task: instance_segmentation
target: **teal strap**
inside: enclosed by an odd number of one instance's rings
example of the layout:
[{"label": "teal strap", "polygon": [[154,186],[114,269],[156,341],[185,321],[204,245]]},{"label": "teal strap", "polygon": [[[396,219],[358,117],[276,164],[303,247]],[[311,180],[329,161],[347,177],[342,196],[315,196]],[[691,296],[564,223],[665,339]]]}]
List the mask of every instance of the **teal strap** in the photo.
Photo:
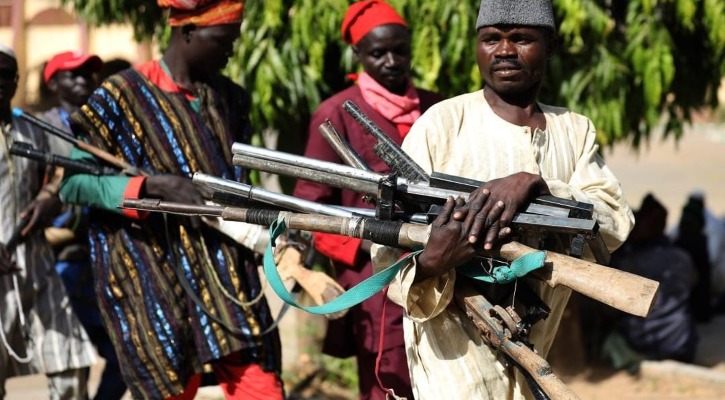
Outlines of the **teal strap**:
[{"label": "teal strap", "polygon": [[544,266],[544,262],[546,258],[546,251],[536,251],[524,255],[512,262],[510,266],[507,265],[495,267],[489,274],[480,264],[472,263],[468,263],[458,267],[457,271],[471,278],[484,282],[502,284],[509,283],[517,279],[526,275],[530,272],[538,269]]},{"label": "teal strap", "polygon": [[[283,283],[274,260],[273,251],[273,246],[277,238],[286,232],[286,225],[283,219],[279,219],[270,226],[270,243],[267,248],[264,257],[264,271],[270,285],[277,295],[286,303],[310,313],[318,315],[336,313],[354,306],[370,298],[382,290],[393,280],[395,276],[410,259],[423,251],[421,250],[409,254],[391,266],[375,274],[328,303],[317,306],[307,307],[299,305]],[[474,279],[490,283],[509,283],[543,266],[547,253],[543,251],[536,251],[525,255],[513,261],[510,266],[501,266],[494,268],[491,273],[485,272],[481,266],[471,263],[458,267],[458,271]]]},{"label": "teal strap", "polygon": [[413,252],[389,267],[375,274],[328,303],[319,306],[305,307],[298,304],[284,285],[275,264],[272,247],[276,239],[286,231],[286,223],[281,219],[274,222],[270,227],[270,234],[271,240],[264,256],[264,269],[268,282],[275,292],[283,301],[307,312],[317,315],[335,313],[352,307],[368,299],[379,292],[390,283],[402,267],[413,257],[422,251]]}]

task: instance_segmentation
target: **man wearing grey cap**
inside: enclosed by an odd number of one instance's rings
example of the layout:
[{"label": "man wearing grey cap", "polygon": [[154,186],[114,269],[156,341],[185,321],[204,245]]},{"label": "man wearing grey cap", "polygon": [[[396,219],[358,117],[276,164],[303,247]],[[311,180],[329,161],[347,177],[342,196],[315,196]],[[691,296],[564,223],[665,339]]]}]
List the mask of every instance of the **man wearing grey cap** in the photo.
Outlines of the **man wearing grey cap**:
[{"label": "man wearing grey cap", "polygon": [[[497,352],[486,345],[463,311],[452,303],[457,267],[473,260],[476,251],[491,249],[510,236],[513,215],[534,197],[548,194],[593,204],[602,235],[610,251],[618,247],[626,237],[634,223],[632,213],[624,198],[618,181],[597,154],[596,131],[588,118],[565,109],[541,104],[537,100],[549,57],[554,47],[555,26],[551,1],[482,0],[477,23],[477,59],[481,76],[485,82],[484,89],[452,98],[433,106],[416,121],[403,144],[403,149],[425,169],[488,182],[472,193],[467,201],[450,199],[432,226],[427,248],[403,268],[389,288],[388,296],[407,311],[404,325],[408,359],[416,399],[523,399],[531,396],[520,373],[500,362]],[[552,309],[549,318],[534,325],[530,337],[536,351],[544,358],[548,353],[570,294],[570,289],[546,287],[543,283],[524,280],[518,284],[519,293],[525,283]],[[375,264],[385,265],[392,252],[388,248],[376,249]],[[532,233],[516,239],[537,249],[541,238]],[[500,304],[512,305],[511,296]]]},{"label": "man wearing grey cap", "polygon": [[[33,145],[38,150],[49,151],[48,143],[45,136],[11,116],[11,100],[17,88],[18,68],[14,51],[0,44],[0,244],[0,312],[0,399],[4,398],[6,378],[44,372],[48,378],[49,400],[87,399],[86,383],[90,366],[95,358],[89,339],[71,308],[61,280],[53,268],[53,252],[43,236],[43,229],[59,209],[58,188],[49,183],[42,186],[44,167],[29,159],[10,156],[9,149],[14,143],[21,142]],[[21,241],[13,250],[4,248],[14,231],[27,218]]]}]

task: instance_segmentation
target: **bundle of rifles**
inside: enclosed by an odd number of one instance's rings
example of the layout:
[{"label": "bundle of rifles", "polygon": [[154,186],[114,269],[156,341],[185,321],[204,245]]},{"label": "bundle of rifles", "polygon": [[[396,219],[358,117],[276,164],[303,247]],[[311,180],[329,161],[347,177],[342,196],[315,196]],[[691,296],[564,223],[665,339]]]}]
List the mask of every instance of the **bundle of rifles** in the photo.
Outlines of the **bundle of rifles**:
[{"label": "bundle of rifles", "polygon": [[[125,200],[122,207],[164,213],[200,216],[214,226],[249,248],[265,248],[267,243],[259,244],[259,233],[250,227],[265,227],[282,218],[291,230],[330,233],[369,240],[377,244],[412,250],[424,249],[429,233],[429,225],[436,217],[447,198],[467,198],[469,193],[479,188],[483,182],[435,172],[428,174],[408,156],[352,102],[346,101],[342,107],[376,139],[374,151],[390,168],[390,174],[373,172],[328,121],[319,127],[320,132],[347,165],[337,164],[238,143],[232,146],[234,165],[246,168],[320,183],[361,193],[374,208],[364,209],[319,204],[237,182],[199,173],[194,174],[192,181],[214,192],[214,202],[203,206],[168,202],[155,199]],[[517,283],[518,307],[506,306],[508,297],[499,294],[511,292],[491,289],[492,284],[457,281],[455,301],[466,313],[480,332],[485,343],[497,352],[504,363],[518,369],[526,379],[535,399],[578,399],[577,395],[559,380],[546,361],[537,354],[528,338],[532,326],[548,316],[550,310],[526,283],[529,279],[541,280],[552,287],[564,286],[624,312],[643,317],[647,315],[655,299],[658,282],[608,267],[609,254],[599,233],[591,204],[549,196],[542,196],[535,199],[513,218],[514,240],[480,256],[507,262],[539,250],[517,242],[516,237],[538,235],[542,246],[556,242],[562,252],[547,251],[544,267],[534,271]],[[72,143],[111,164],[111,168],[77,161],[39,152],[25,145],[17,144],[10,150],[13,154],[95,175],[124,172],[133,174],[144,173],[113,156],[76,139],[68,134],[16,109],[16,116]],[[326,301],[342,293],[341,288],[327,278],[322,285],[302,285],[314,298]],[[594,258],[595,262],[582,260],[585,254]],[[299,283],[304,283],[304,274],[297,274]]]}]

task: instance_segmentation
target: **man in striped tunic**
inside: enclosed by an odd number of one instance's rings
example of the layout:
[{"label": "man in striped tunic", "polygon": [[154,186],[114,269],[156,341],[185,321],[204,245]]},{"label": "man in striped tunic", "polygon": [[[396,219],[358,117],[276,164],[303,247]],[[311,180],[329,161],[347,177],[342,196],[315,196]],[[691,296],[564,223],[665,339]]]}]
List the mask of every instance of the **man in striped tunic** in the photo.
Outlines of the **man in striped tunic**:
[{"label": "man in striped tunic", "polygon": [[17,62],[11,49],[0,45],[0,164],[0,242],[6,244],[25,215],[30,218],[23,232],[23,242],[10,252],[3,250],[0,259],[6,270],[14,269],[12,274],[0,275],[0,382],[0,400],[5,396],[5,379],[15,376],[39,373],[47,374],[51,400],[86,398],[88,369],[94,360],[93,349],[85,332],[71,309],[63,284],[53,268],[54,259],[52,250],[45,240],[42,229],[57,212],[60,204],[57,195],[57,185],[49,184],[42,187],[43,167],[28,159],[10,156],[9,149],[14,142],[25,142],[40,150],[48,151],[48,143],[45,136],[12,118],[10,103],[17,86]]},{"label": "man in striped tunic", "polygon": [[[247,172],[232,165],[231,144],[250,141],[248,93],[218,72],[226,65],[240,32],[243,6],[239,0],[159,0],[159,5],[170,8],[171,39],[162,58],[121,72],[107,79],[71,119],[73,133],[130,164],[154,174],[136,177],[76,175],[66,176],[60,193],[64,201],[91,206],[90,249],[95,281],[95,288],[104,322],[116,350],[124,378],[134,399],[193,399],[200,384],[204,364],[211,365],[227,399],[277,400],[283,397],[280,375],[280,345],[277,330],[270,327],[273,321],[262,291],[253,252],[217,231],[199,223],[198,219],[149,215],[118,209],[123,198],[148,197],[193,204],[204,204],[204,197],[190,179],[195,171],[238,181],[247,179]],[[76,150],[73,157],[92,160],[91,156]]]},{"label": "man in striped tunic", "polygon": [[[593,204],[600,231],[610,251],[616,249],[626,238],[633,224],[632,213],[623,196],[619,182],[597,154],[596,130],[588,118],[565,109],[544,105],[537,101],[548,58],[553,48],[555,27],[552,6],[550,0],[482,0],[478,19],[477,62],[486,87],[482,90],[452,98],[433,106],[416,121],[401,147],[426,170],[452,174],[488,182],[472,193],[465,205],[449,200],[439,218],[434,222],[426,249],[401,270],[389,290],[389,297],[406,309],[404,328],[415,398],[420,399],[522,399],[529,396],[522,375],[499,361],[495,350],[487,347],[465,313],[451,302],[456,279],[456,267],[472,260],[477,250],[490,249],[511,234],[510,223],[515,213],[535,197],[548,194]],[[541,282],[531,282],[532,288],[551,309],[550,317],[534,325],[530,338],[537,352],[545,358],[553,340],[570,293],[568,288],[550,288]],[[538,248],[538,238],[533,235],[518,240]],[[376,264],[386,265],[383,259],[387,251],[375,254]]]}]

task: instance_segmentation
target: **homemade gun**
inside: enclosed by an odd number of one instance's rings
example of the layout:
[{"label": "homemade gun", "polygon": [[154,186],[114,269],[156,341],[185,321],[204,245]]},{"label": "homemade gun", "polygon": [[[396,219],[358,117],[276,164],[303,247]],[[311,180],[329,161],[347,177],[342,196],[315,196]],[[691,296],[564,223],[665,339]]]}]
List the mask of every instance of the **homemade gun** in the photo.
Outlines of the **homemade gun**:
[{"label": "homemade gun", "polygon": [[[431,211],[431,205],[441,206],[448,197],[468,198],[468,193],[454,190],[429,187],[427,183],[412,183],[405,178],[382,174],[268,149],[259,148],[239,143],[235,143],[232,147],[234,165],[326,184],[335,187],[375,196],[378,201],[382,198],[396,196],[402,200],[403,215],[416,214],[419,210],[428,209],[427,218],[428,223],[437,216],[437,206]],[[576,202],[576,207],[566,208],[545,204],[531,203],[523,212],[516,214],[511,225],[516,229],[541,232],[543,231],[582,235],[582,246],[571,255],[582,255],[584,241],[595,244],[592,249],[601,249],[598,253],[604,255],[608,254],[597,234],[599,225],[592,219],[577,218],[571,217],[572,212],[576,214],[583,208],[593,208],[588,204]],[[382,213],[379,202],[375,217],[382,220],[400,220],[401,210],[389,204]],[[542,196],[553,198],[556,203],[561,200],[552,196]],[[541,202],[550,201],[542,198]]]},{"label": "homemade gun", "polygon": [[111,154],[106,151],[74,137],[74,136],[26,112],[20,108],[15,107],[12,111],[14,117],[24,120],[59,138],[72,144],[76,147],[89,153],[109,164],[121,170],[128,175],[149,175],[149,173],[133,166],[124,160]]},{"label": "homemade gun", "polygon": [[[343,217],[313,214],[302,214],[283,211],[217,206],[204,206],[166,202],[153,199],[124,200],[122,207],[126,208],[185,215],[213,216],[227,220],[238,221],[267,226],[280,218],[284,218],[288,228],[336,234],[363,239],[367,239],[379,244],[409,249],[422,249],[428,241],[428,226],[397,221],[388,221],[359,217]],[[533,272],[532,276],[547,283],[551,287],[562,285],[625,312],[639,316],[646,316],[653,303],[657,288],[658,282],[629,273],[553,252],[547,252],[546,265],[542,268]],[[517,242],[510,242],[484,255],[513,260],[536,250]]]},{"label": "homemade gun", "polygon": [[37,150],[30,144],[22,142],[14,142],[8,152],[12,155],[19,156],[37,161],[41,163],[62,167],[69,170],[84,174],[97,175],[117,175],[121,172],[117,169],[88,162],[73,159],[61,156],[51,153],[46,153]]}]

